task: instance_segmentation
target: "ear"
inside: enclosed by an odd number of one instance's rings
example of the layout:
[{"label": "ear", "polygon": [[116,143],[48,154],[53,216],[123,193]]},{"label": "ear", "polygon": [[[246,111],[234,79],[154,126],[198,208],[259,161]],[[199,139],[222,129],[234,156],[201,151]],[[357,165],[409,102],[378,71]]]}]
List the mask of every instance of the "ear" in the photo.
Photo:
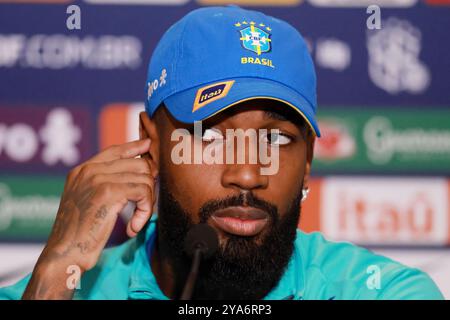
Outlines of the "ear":
[{"label": "ear", "polygon": [[307,138],[306,149],[307,147],[306,154],[306,159],[305,172],[303,182],[303,188],[309,188],[309,181],[311,170],[313,156],[314,150],[315,139],[316,139],[315,135],[311,133],[312,134],[309,134]]},{"label": "ear", "polygon": [[151,142],[149,152],[141,156],[144,158],[148,158],[152,159],[156,166],[156,168],[159,172],[159,147],[160,141],[158,131],[154,120],[149,118],[148,114],[143,110],[139,115],[139,133],[140,139],[150,138]]}]

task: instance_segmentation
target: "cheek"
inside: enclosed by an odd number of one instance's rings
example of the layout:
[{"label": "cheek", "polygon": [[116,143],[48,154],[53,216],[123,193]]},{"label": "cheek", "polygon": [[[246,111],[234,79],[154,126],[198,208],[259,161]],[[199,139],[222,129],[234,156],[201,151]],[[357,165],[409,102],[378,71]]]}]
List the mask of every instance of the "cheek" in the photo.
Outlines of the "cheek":
[{"label": "cheek", "polygon": [[168,188],[180,204],[184,210],[188,212],[195,223],[199,221],[198,213],[201,207],[208,201],[221,198],[224,196],[220,181],[221,173],[216,166],[206,165],[182,164],[178,165],[166,162],[166,172]]},{"label": "cheek", "polygon": [[277,205],[280,214],[284,216],[292,202],[298,195],[301,189],[305,172],[306,156],[303,152],[296,152],[296,157],[292,156],[292,154],[280,153],[280,165],[278,173],[276,175],[270,176],[269,189],[268,195],[269,194],[271,198],[266,199]]},{"label": "cheek", "polygon": [[[223,168],[219,165],[193,164],[177,164],[172,161],[172,152],[179,142],[171,141],[169,148],[160,149],[160,171],[164,174],[167,184],[168,189],[186,212],[190,214],[193,221],[198,223],[198,215],[199,209],[208,201],[223,198],[224,194],[221,184],[221,175]],[[192,143],[191,148],[191,162],[194,158],[194,146]]]}]

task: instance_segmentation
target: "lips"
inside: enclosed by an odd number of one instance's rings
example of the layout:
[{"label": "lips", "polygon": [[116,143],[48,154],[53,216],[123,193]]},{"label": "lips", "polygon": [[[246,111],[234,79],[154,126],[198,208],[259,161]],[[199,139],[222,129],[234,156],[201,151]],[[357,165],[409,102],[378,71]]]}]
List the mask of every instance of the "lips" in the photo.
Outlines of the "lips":
[{"label": "lips", "polygon": [[254,236],[261,232],[267,224],[269,220],[269,216],[265,211],[251,207],[229,207],[225,209],[217,210],[211,217],[213,225],[225,232],[228,233],[241,236]]}]

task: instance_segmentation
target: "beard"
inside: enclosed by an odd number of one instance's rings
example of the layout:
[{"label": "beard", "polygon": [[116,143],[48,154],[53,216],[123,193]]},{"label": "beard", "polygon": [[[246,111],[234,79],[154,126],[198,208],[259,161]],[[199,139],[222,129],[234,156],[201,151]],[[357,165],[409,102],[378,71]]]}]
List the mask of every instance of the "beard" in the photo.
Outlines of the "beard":
[{"label": "beard", "polygon": [[[280,217],[276,206],[256,197],[250,192],[222,199],[212,200],[204,204],[199,211],[200,223],[205,223],[216,210],[226,208],[230,206],[242,206],[246,205],[264,210],[269,215],[269,222],[265,230],[256,236],[248,237],[229,234],[214,255],[201,263],[192,299],[231,299],[254,300],[264,298],[277,284],[284,272],[292,255],[297,227],[299,220],[302,194],[300,188],[284,217]],[[175,278],[174,294],[179,298],[191,266],[191,260],[184,251],[184,240],[189,230],[194,224],[189,213],[185,211],[168,189],[165,179],[160,175],[158,210],[157,241],[161,258],[166,259],[171,264]]]}]

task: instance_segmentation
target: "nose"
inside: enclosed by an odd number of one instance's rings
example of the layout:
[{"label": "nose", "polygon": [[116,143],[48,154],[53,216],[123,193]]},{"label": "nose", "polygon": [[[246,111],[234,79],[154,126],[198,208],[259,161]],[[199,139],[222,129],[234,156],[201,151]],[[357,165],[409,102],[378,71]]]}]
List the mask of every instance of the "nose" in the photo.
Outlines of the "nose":
[{"label": "nose", "polygon": [[239,192],[247,190],[248,191],[259,189],[266,189],[268,185],[268,175],[261,175],[260,166],[256,164],[231,164],[226,166],[222,176],[222,183],[223,187],[235,189]]},{"label": "nose", "polygon": [[239,192],[246,191],[251,191],[257,189],[264,189],[268,187],[268,175],[261,175],[261,164],[255,151],[258,150],[258,140],[252,139],[246,136],[244,132],[237,131],[236,134],[244,134],[244,142],[239,145],[238,141],[240,137],[242,142],[243,135],[227,137],[229,139],[234,139],[234,143],[230,145],[226,145],[226,152],[228,157],[228,152],[234,151],[234,155],[231,157],[234,161],[226,164],[222,176],[222,185],[226,188],[232,188]]}]

